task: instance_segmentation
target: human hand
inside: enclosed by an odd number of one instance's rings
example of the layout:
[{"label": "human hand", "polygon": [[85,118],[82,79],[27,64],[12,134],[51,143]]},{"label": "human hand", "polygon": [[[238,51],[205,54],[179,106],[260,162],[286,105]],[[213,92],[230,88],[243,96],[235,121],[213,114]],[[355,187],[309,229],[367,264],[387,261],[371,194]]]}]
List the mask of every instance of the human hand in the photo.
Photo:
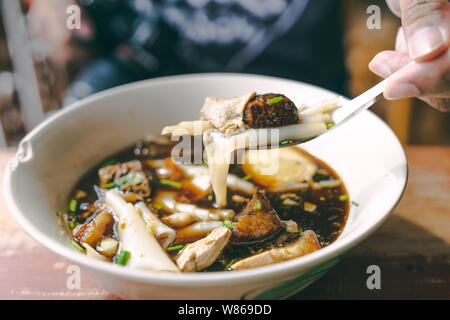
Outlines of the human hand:
[{"label": "human hand", "polygon": [[376,55],[369,65],[370,69],[379,76],[385,78],[403,67],[413,60],[416,62],[393,75],[388,81],[384,94],[386,99],[391,100],[414,97],[418,97],[440,111],[450,111],[450,52],[449,48],[450,28],[450,2],[446,0],[429,0],[425,1],[413,0],[386,0],[391,10],[402,19],[402,26],[398,32],[396,42],[395,51],[383,51]]}]

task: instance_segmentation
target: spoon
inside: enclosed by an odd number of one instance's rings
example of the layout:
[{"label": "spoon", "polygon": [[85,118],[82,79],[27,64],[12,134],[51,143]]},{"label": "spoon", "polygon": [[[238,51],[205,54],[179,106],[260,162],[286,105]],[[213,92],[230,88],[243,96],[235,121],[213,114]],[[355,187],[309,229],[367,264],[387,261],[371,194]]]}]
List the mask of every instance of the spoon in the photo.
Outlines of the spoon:
[{"label": "spoon", "polygon": [[[392,75],[355,98],[354,99],[341,102],[339,106],[331,115],[333,126],[324,130],[323,124],[306,126],[301,123],[271,128],[252,128],[232,136],[226,136],[217,130],[207,130],[203,138],[203,143],[211,145],[222,145],[222,150],[217,153],[226,155],[232,151],[240,149],[246,150],[257,149],[271,149],[291,146],[304,143],[312,140],[342,125],[363,111],[365,111],[381,98],[385,89],[387,83]],[[317,112],[323,106],[319,104],[317,106],[305,109],[299,113],[299,117],[306,117]],[[410,62],[405,68],[415,63]],[[196,125],[196,120],[192,124],[192,126]],[[203,130],[197,130],[203,134]]]},{"label": "spoon", "polygon": [[[289,138],[283,137],[283,132],[280,132],[280,138],[278,144],[271,143],[266,145],[265,147],[269,148],[285,147],[300,144],[314,139],[328,132],[329,132],[345,123],[363,111],[367,110],[381,98],[385,89],[387,82],[392,76],[391,75],[379,83],[355,98],[344,102],[342,104],[338,109],[333,112],[332,119],[334,121],[334,125],[327,130],[306,138],[297,138],[293,137]],[[310,108],[300,112],[300,116],[304,116],[310,113],[313,113],[316,108],[320,108],[320,106]],[[413,61],[401,69],[405,68],[413,64]],[[287,131],[284,135],[290,135]]]}]

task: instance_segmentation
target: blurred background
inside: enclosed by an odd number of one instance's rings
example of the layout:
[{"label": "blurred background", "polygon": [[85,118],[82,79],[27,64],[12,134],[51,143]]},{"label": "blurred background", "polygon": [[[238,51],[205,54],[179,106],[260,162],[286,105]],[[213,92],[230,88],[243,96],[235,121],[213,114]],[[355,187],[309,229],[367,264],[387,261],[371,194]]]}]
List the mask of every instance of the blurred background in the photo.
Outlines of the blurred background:
[{"label": "blurred background", "polygon": [[[376,53],[394,48],[395,38],[400,22],[389,10],[383,0],[357,1],[322,0],[318,1],[295,0],[47,0],[1,0],[0,29],[0,146],[15,146],[26,133],[55,111],[93,93],[125,83],[167,75],[202,72],[242,72],[272,75],[313,83],[352,98],[382,80],[368,70],[367,65]],[[418,99],[390,102],[382,100],[371,109],[388,123],[403,143],[412,144],[450,145],[450,114],[436,111]],[[375,5],[381,9],[381,29],[367,28],[367,7]],[[77,8],[80,8],[80,21],[76,20]]]}]

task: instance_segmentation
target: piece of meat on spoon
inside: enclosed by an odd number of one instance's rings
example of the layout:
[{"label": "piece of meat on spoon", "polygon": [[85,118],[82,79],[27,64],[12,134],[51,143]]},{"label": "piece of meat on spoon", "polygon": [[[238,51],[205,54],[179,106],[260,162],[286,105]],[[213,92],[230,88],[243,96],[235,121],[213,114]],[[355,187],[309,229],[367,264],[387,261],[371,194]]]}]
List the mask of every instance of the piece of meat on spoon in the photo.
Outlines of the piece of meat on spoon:
[{"label": "piece of meat on spoon", "polygon": [[289,98],[284,95],[280,94],[269,93],[269,94],[256,95],[253,99],[249,101],[244,110],[244,123],[250,128],[262,128],[279,127],[298,123],[298,110],[294,103]]}]

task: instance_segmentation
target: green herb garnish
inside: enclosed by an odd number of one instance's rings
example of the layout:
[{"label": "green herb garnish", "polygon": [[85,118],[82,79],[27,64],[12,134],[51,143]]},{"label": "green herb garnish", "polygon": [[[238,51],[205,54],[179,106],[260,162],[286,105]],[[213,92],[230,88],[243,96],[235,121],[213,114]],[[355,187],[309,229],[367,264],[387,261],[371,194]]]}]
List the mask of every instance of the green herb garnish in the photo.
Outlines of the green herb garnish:
[{"label": "green herb garnish", "polygon": [[189,245],[190,244],[186,244],[179,252],[180,253],[182,253]]},{"label": "green herb garnish", "polygon": [[70,242],[73,247],[79,251],[83,253],[85,253],[85,249],[79,245],[76,241],[72,240],[70,241],[72,242]]},{"label": "green herb garnish", "polygon": [[114,260],[114,263],[120,265],[125,266],[128,261],[130,257],[130,252],[125,250],[123,251],[122,251],[117,255],[116,256]]},{"label": "green herb garnish", "polygon": [[121,187],[127,185],[137,185],[143,182],[144,180],[144,178],[142,174],[138,172],[131,172],[121,177],[117,180],[116,179],[115,184],[117,187]]},{"label": "green herb garnish", "polygon": [[117,163],[115,160],[111,159],[102,164],[102,168],[107,167],[113,165]]},{"label": "green herb garnish", "polygon": [[222,226],[227,228],[228,229],[233,232],[233,225],[231,221],[230,220],[226,220],[222,225]]},{"label": "green herb garnish", "polygon": [[108,183],[101,186],[102,189],[109,189],[113,188],[117,186],[116,183],[112,182],[113,183]]},{"label": "green herb garnish", "polygon": [[253,177],[250,175],[246,175],[246,176],[242,178],[242,180],[247,181],[248,181]]},{"label": "green herb garnish", "polygon": [[225,270],[225,271],[229,270],[232,265],[237,261],[237,259],[233,259],[226,265]]},{"label": "green herb garnish", "polygon": [[107,161],[102,164],[102,168],[108,167],[113,165],[117,163],[117,161],[113,159],[111,159]]},{"label": "green herb garnish", "polygon": [[172,246],[167,248],[168,253],[169,252],[179,250],[185,247],[185,245],[175,245],[177,246]]},{"label": "green herb garnish", "polygon": [[325,180],[327,180],[330,176],[329,174],[323,171],[321,172],[320,170],[313,175],[313,179],[315,182],[319,182]]},{"label": "green herb garnish", "polygon": [[256,200],[253,207],[255,210],[260,210],[262,207],[260,200]]},{"label": "green herb garnish", "polygon": [[277,97],[275,97],[268,100],[268,103],[269,105],[272,104],[279,102],[285,99],[283,98],[285,97],[279,96]]},{"label": "green herb garnish", "polygon": [[345,195],[340,195],[339,198],[340,201],[344,201],[348,200],[349,196],[348,198],[348,195],[344,194]]},{"label": "green herb garnish", "polygon": [[286,141],[283,141],[279,144],[282,145],[286,145],[290,143],[290,141],[288,140],[284,140]]},{"label": "green herb garnish", "polygon": [[331,129],[334,125],[334,123],[327,123],[326,126],[327,130]]},{"label": "green herb garnish", "polygon": [[58,211],[55,211],[55,215],[58,217],[62,216],[60,215],[62,214]]},{"label": "green herb garnish", "polygon": [[181,184],[178,182],[170,180],[164,179],[160,179],[160,183],[163,185],[165,185],[173,187],[178,189],[181,188]]},{"label": "green herb garnish", "polygon": [[75,227],[75,226],[74,222],[70,222],[69,224],[69,228],[72,229],[76,228]]},{"label": "green herb garnish", "polygon": [[69,211],[72,212],[76,212],[77,208],[77,201],[74,199],[70,201],[69,206]]},{"label": "green herb garnish", "polygon": [[288,210],[292,209],[292,206],[290,205],[285,204],[283,205],[282,205],[281,209],[284,210]]},{"label": "green herb garnish", "polygon": [[355,201],[352,201],[351,203],[356,206],[358,207],[359,205],[359,203]]},{"label": "green herb garnish", "polygon": [[154,204],[153,207],[157,210],[161,210],[163,208],[162,205],[158,204]]}]

